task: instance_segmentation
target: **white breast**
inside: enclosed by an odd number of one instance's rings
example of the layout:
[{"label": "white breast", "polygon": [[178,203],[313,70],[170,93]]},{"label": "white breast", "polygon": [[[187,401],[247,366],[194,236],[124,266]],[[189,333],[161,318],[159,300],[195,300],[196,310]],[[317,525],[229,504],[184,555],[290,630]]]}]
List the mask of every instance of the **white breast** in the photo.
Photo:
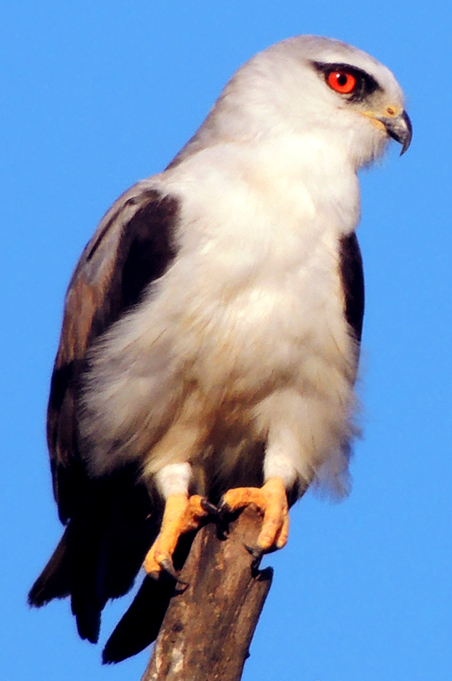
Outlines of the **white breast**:
[{"label": "white breast", "polygon": [[[355,175],[324,173],[322,184],[311,174],[306,177],[300,159],[301,150],[291,141],[290,150],[277,146],[279,157],[261,144],[255,155],[239,148],[210,149],[156,179],[156,187],[180,198],[182,208],[178,238],[180,250],[175,262],[136,310],[117,323],[101,344],[93,365],[87,399],[91,420],[91,438],[99,445],[93,448],[93,468],[98,471],[116,466],[124,457],[149,455],[151,472],[172,461],[184,460],[199,444],[215,414],[239,402],[241,418],[261,437],[269,429],[272,395],[287,391],[334,404],[324,418],[329,419],[331,431],[338,431],[337,412],[343,425],[338,438],[342,439],[349,412],[339,405],[350,403],[350,367],[353,362],[353,352],[344,315],[338,258],[340,237],[354,228],[358,212]],[[172,419],[178,420],[178,442],[186,441],[186,453],[177,445],[155,446],[156,433],[171,427]],[[312,143],[319,160],[318,173],[322,177],[322,149]],[[311,417],[304,401],[299,410],[302,422]],[[130,443],[114,455],[113,440]],[[301,461],[298,466],[300,473],[312,464]],[[329,435],[321,452],[332,448]]]}]

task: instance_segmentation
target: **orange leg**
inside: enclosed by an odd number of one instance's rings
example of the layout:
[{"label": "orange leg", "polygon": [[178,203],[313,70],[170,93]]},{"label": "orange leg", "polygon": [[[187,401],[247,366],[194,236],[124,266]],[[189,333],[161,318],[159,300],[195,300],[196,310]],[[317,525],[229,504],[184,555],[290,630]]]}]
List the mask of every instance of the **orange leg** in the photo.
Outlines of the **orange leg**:
[{"label": "orange leg", "polygon": [[263,512],[263,519],[262,528],[258,538],[258,548],[263,552],[282,548],[287,544],[289,529],[289,520],[287,494],[282,478],[272,477],[260,488],[238,488],[229,490],[223,497],[222,504],[223,509],[233,512],[253,503]]},{"label": "orange leg", "polygon": [[196,495],[190,497],[183,493],[169,495],[166,501],[162,524],[160,532],[145,558],[143,565],[146,572],[156,579],[163,569],[177,579],[177,575],[174,569],[172,558],[179,539],[182,534],[189,532],[198,528],[202,518],[208,515],[209,511],[203,497]]}]

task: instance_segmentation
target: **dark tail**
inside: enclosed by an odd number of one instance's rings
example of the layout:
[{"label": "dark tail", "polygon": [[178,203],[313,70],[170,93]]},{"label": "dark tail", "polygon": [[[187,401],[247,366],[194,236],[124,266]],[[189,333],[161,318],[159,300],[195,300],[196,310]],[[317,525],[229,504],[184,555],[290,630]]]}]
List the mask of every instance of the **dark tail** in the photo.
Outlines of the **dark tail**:
[{"label": "dark tail", "polygon": [[[132,603],[114,630],[107,642],[103,652],[102,659],[104,664],[117,663],[140,652],[154,641],[158,634],[170,601],[177,588],[177,584],[167,573],[162,573],[158,580],[146,576]],[[173,557],[175,567],[178,572],[182,569],[191,547],[195,533],[189,533],[181,537]]]},{"label": "dark tail", "polygon": [[149,645],[156,639],[165,613],[174,590],[174,581],[170,578],[162,578],[157,581],[146,576],[131,605],[118,624],[107,642],[102,655],[103,664],[117,663],[138,653]]},{"label": "dark tail", "polygon": [[34,584],[31,589],[28,596],[28,602],[30,606],[37,607],[41,607],[53,599],[60,599],[70,595],[70,565],[68,547],[68,527],[62,537],[57,547],[43,571]]},{"label": "dark tail", "polygon": [[[101,611],[106,601],[93,598],[92,589],[87,590],[83,578],[87,568],[86,565],[80,567],[78,556],[74,554],[74,529],[70,522],[49,561],[29,592],[28,599],[29,605],[33,607],[42,607],[54,599],[59,599],[71,596],[73,614],[76,616],[78,632],[82,639],[87,639],[91,642],[97,642],[99,633]],[[74,574],[79,574],[83,579],[74,579]]]}]

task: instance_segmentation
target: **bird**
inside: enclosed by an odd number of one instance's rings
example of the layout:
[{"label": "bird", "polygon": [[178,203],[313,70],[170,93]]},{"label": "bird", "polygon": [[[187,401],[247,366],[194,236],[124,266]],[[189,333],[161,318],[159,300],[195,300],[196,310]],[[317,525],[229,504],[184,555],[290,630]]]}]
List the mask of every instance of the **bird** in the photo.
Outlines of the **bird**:
[{"label": "bird", "polygon": [[[143,565],[146,576],[135,600],[107,643],[102,661],[116,662],[141,649],[156,637],[192,536],[207,519],[257,504],[263,523],[254,550],[255,556],[284,547],[289,535],[289,508],[310,487],[325,488],[340,497],[348,493],[350,453],[359,428],[356,388],[364,309],[363,264],[355,231],[361,217],[358,172],[382,156],[393,138],[407,151],[413,134],[401,87],[390,70],[370,55],[340,40],[308,35],[286,39],[255,55],[233,75],[197,132],[162,172],[139,182],[123,194],[107,212],[81,255],[67,290],[61,336],[51,381],[47,429],[54,493],[64,530],[61,541],[28,595],[30,605],[40,607],[55,598],[69,597],[81,638],[98,641],[102,611],[108,600],[128,593]],[[145,593],[152,602],[139,626],[126,626],[140,611]]]}]

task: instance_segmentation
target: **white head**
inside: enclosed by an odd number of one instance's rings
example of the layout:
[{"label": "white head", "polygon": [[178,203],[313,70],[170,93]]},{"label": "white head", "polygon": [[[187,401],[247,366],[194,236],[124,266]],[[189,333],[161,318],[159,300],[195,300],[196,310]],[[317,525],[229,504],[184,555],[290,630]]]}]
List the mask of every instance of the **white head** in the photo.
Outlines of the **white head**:
[{"label": "white head", "polygon": [[312,133],[326,137],[331,144],[343,149],[356,169],[371,162],[383,152],[391,136],[403,145],[402,153],[408,148],[411,138],[411,123],[405,111],[403,93],[391,71],[365,52],[340,41],[314,36],[298,36],[273,45],[255,56],[239,69],[227,85],[201,128],[177,158],[178,161],[204,147],[227,141],[257,143],[266,137]]}]

